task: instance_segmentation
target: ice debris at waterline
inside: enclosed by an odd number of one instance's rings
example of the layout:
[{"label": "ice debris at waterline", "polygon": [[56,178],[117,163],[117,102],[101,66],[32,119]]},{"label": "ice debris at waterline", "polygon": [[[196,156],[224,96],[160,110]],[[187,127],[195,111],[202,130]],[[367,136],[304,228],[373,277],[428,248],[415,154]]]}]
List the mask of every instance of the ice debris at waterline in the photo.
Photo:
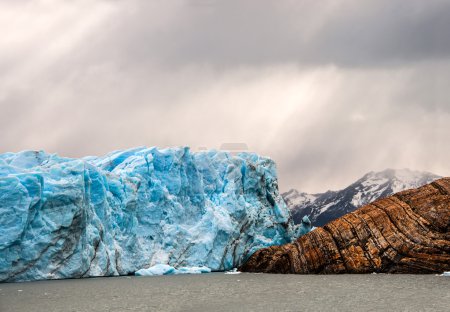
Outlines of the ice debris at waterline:
[{"label": "ice debris at waterline", "polygon": [[241,274],[240,270],[239,272],[237,268],[233,268],[232,270],[224,272],[226,273],[224,274],[231,275]]},{"label": "ice debris at waterline", "polygon": [[300,230],[293,227],[287,207],[279,194],[275,166],[273,160],[250,153],[244,153],[234,156],[226,152],[210,151],[193,153],[187,148],[158,149],[144,147],[110,153],[103,157],[89,157],[75,159],[34,151],[0,154],[0,281],[16,281],[122,275],[131,274],[143,268],[162,263],[175,267],[205,266],[215,271],[228,270],[238,266],[255,251],[264,247],[288,243]]},{"label": "ice debris at waterline", "polygon": [[164,264],[158,264],[146,269],[141,269],[134,273],[137,276],[152,276],[167,275],[190,274],[196,274],[211,273],[211,269],[207,267],[181,267],[177,269],[172,266]]}]

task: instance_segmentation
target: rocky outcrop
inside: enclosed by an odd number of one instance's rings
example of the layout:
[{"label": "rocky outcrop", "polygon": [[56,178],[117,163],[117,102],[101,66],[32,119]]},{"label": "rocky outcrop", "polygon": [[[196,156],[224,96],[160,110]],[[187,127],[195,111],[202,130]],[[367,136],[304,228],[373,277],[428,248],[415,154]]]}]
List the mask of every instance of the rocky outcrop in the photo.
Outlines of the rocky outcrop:
[{"label": "rocky outcrop", "polygon": [[373,272],[396,273],[436,273],[450,270],[450,178],[443,178],[420,188],[404,191],[367,205],[303,236],[290,244],[262,249],[253,254],[240,269],[249,272],[284,273],[297,273],[301,274],[316,273],[328,274],[343,273],[369,273]]}]

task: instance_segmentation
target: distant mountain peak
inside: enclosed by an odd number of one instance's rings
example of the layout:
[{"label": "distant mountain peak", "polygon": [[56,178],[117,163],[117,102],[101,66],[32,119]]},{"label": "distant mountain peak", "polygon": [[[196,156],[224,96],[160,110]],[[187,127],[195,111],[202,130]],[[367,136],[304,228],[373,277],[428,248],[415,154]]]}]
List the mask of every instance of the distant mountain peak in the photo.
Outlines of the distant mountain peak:
[{"label": "distant mountain peak", "polygon": [[337,191],[328,191],[324,193],[314,194],[309,194],[292,189],[282,195],[291,210],[295,223],[301,223],[303,216],[308,215],[314,226],[321,226],[331,221],[364,205],[376,200],[407,189],[416,188],[429,183],[440,178],[440,176],[428,172],[412,170],[406,168],[402,169],[395,169],[389,168],[382,171],[371,171],[344,189]]}]

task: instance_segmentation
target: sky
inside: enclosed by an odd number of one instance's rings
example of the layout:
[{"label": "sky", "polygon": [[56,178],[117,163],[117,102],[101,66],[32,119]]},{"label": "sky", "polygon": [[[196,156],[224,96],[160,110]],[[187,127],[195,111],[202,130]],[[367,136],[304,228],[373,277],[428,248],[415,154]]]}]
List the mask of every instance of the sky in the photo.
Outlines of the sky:
[{"label": "sky", "polygon": [[0,0],[0,7],[0,134],[0,153],[33,149],[73,157],[105,154],[110,151],[138,146],[181,146],[218,148],[224,143],[246,143],[249,150],[272,158],[277,164],[280,189],[286,191],[292,188],[308,192],[317,192],[344,187],[368,172],[392,168],[409,168],[450,176],[450,1],[432,0],[348,0],[242,1],[188,0],[183,1],[133,0]]}]

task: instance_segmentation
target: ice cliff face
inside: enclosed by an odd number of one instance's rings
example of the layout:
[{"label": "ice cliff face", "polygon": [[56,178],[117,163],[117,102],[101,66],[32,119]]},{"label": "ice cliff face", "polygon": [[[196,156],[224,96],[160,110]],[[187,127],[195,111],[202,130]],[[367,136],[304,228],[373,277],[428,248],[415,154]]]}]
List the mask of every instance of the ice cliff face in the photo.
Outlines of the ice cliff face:
[{"label": "ice cliff face", "polygon": [[263,247],[288,243],[296,230],[292,226],[287,207],[278,192],[275,164],[270,159],[247,153],[236,156],[216,151],[191,153],[188,148],[161,149],[153,148],[137,148],[112,153],[104,157],[88,157],[81,159],[64,158],[40,152],[7,153],[0,155],[0,281],[13,281],[119,275],[125,275],[156,264],[168,264],[172,266],[205,266],[215,270],[228,270],[239,265],[254,252]]},{"label": "ice cliff face", "polygon": [[314,226],[322,226],[329,222],[342,216],[378,199],[383,198],[398,192],[408,189],[416,188],[432,182],[441,177],[427,172],[414,171],[406,169],[396,170],[392,169],[388,169],[380,172],[371,172],[344,189],[339,191],[330,191],[318,194],[299,193],[296,189],[283,194],[284,199],[291,210],[293,217],[295,223],[303,223],[302,217],[309,216]]}]

